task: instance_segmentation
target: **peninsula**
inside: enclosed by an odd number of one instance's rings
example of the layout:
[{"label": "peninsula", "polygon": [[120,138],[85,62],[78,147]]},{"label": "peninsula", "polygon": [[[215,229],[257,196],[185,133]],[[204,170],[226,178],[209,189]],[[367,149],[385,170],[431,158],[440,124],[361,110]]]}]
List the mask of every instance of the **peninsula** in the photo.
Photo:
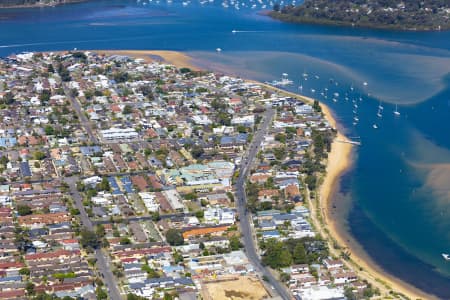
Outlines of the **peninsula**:
[{"label": "peninsula", "polygon": [[290,5],[282,6],[275,4],[272,11],[268,13],[273,18],[288,22],[331,25],[364,27],[371,28],[403,30],[420,30],[424,31],[439,30],[446,30],[450,29],[450,5],[448,1],[442,0],[413,0],[409,1],[377,0],[305,0],[304,3],[297,6]]},{"label": "peninsula", "polygon": [[0,292],[0,298],[56,299],[60,298],[119,299],[125,294],[128,299],[168,299],[201,297],[205,299],[261,299],[277,295],[286,300],[297,294],[303,299],[317,299],[324,294],[336,298],[358,299],[376,297],[404,299],[398,292],[415,299],[424,296],[419,292],[394,283],[367,264],[362,264],[355,251],[350,252],[336,230],[327,209],[337,179],[350,163],[352,147],[346,138],[336,130],[337,125],[327,107],[316,100],[283,91],[268,85],[218,73],[198,70],[186,55],[169,51],[74,51],[49,53],[23,53],[0,60],[0,106],[1,129],[0,182],[0,221],[4,238],[0,241],[5,254],[0,256],[0,269],[3,285],[10,288]]},{"label": "peninsula", "polygon": [[0,8],[15,8],[36,7],[53,6],[72,3],[76,3],[86,1],[84,0],[1,0],[0,3]]}]

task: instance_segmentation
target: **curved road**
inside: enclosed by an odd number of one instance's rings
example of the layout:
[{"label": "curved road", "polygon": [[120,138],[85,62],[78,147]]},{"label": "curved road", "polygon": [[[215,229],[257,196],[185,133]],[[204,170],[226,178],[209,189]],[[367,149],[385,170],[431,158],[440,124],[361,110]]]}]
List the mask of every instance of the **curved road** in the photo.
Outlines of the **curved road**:
[{"label": "curved road", "polygon": [[264,277],[282,299],[289,300],[293,298],[289,293],[284,285],[277,280],[267,268],[263,266],[259,257],[256,251],[254,240],[252,234],[251,223],[251,216],[247,213],[245,188],[244,186],[248,175],[255,157],[259,150],[262,141],[270,125],[275,114],[275,110],[269,108],[266,112],[263,120],[255,134],[248,150],[241,163],[240,174],[236,183],[236,189],[237,207],[240,218],[240,228],[243,236],[244,248],[248,258],[258,271],[262,273]]}]

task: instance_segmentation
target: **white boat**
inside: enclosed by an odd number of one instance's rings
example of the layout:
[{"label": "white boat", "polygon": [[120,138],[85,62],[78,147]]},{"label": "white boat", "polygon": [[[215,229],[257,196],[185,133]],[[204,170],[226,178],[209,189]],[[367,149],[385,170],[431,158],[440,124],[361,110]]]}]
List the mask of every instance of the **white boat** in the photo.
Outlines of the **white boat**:
[{"label": "white boat", "polygon": [[366,86],[369,84],[366,82],[364,82],[363,85]]},{"label": "white boat", "polygon": [[276,80],[269,83],[270,84],[276,86],[284,86],[293,84],[293,81],[289,79],[288,80],[288,75],[287,73],[283,73],[282,75],[282,79],[279,81]]},{"label": "white boat", "polygon": [[379,111],[378,110],[377,115],[380,119],[382,116],[381,112]]},{"label": "white boat", "polygon": [[218,52],[221,52],[223,50],[220,48],[216,48],[217,53]]},{"label": "white boat", "polygon": [[441,254],[443,258],[447,261],[449,261],[450,259],[450,255],[446,253],[443,253]]},{"label": "white boat", "polygon": [[233,29],[232,32],[233,34],[237,33],[237,30]]},{"label": "white boat", "polygon": [[396,107],[393,113],[395,114],[393,115],[400,116],[400,112],[398,110],[398,106],[396,103]]},{"label": "white boat", "polygon": [[355,122],[358,122],[359,120],[359,118],[355,116],[354,119]]},{"label": "white boat", "polygon": [[315,75],[315,79],[318,79],[321,78],[317,75]]},{"label": "white boat", "polygon": [[314,93],[315,93],[315,89],[311,89],[311,92]]},{"label": "white boat", "polygon": [[335,98],[333,98],[332,101],[336,103],[338,100]]},{"label": "white boat", "polygon": [[375,124],[374,123],[372,127],[375,129],[378,129],[378,126]]}]

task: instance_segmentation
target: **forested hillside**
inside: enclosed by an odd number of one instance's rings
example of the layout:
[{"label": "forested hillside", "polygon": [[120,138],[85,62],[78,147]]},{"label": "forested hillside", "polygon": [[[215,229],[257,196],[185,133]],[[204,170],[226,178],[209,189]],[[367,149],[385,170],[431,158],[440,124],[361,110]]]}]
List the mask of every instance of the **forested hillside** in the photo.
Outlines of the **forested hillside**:
[{"label": "forested hillside", "polygon": [[35,6],[56,5],[67,3],[80,2],[84,0],[0,0],[0,7],[8,7]]},{"label": "forested hillside", "polygon": [[368,27],[393,29],[412,30],[443,30],[450,29],[450,0],[407,0],[403,1],[395,0],[306,0],[303,4],[296,6],[289,5],[281,7],[275,3],[273,10],[270,14],[273,17],[288,22],[311,23]]}]

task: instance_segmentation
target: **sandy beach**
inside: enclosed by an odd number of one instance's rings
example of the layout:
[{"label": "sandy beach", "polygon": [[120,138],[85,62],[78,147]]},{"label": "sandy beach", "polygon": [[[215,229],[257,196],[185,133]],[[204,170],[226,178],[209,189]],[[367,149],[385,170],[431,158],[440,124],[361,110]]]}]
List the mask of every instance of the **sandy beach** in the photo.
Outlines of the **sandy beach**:
[{"label": "sandy beach", "polygon": [[[321,234],[330,241],[337,241],[341,248],[349,250],[351,254],[351,259],[348,264],[351,268],[357,272],[359,277],[367,280],[375,286],[379,288],[384,297],[388,296],[391,290],[395,292],[400,293],[412,299],[439,299],[434,296],[427,294],[420,290],[388,274],[368,256],[357,242],[352,239],[339,225],[338,221],[332,216],[330,208],[334,193],[339,189],[339,180],[342,174],[351,168],[353,160],[353,145],[348,143],[349,139],[343,135],[331,111],[327,105],[321,103],[322,112],[332,127],[338,130],[337,135],[333,141],[331,150],[328,157],[327,168],[327,172],[319,191],[319,209],[325,224],[320,225],[316,215],[315,221]],[[309,97],[285,91],[269,85],[256,82],[270,89],[277,91],[285,95],[291,96],[312,104],[314,99]],[[340,252],[334,249],[333,254],[339,256]]]},{"label": "sandy beach", "polygon": [[148,62],[161,61],[175,66],[180,68],[185,67],[189,68],[193,70],[199,70],[199,68],[194,65],[191,58],[185,54],[176,51],[160,50],[89,50],[87,51],[95,52],[99,54],[112,55],[123,55],[143,59]]},{"label": "sandy beach", "polygon": [[[387,295],[390,290],[400,293],[412,299],[438,299],[432,295],[429,295],[414,287],[391,276],[382,270],[376,263],[371,260],[355,242],[351,243],[349,237],[342,233],[336,221],[331,215],[330,209],[332,197],[337,190],[340,176],[352,166],[352,151],[353,145],[345,142],[349,140],[339,131],[332,145],[332,148],[328,158],[327,168],[327,172],[319,192],[319,197],[320,209],[330,238],[336,240],[339,245],[344,248],[349,250],[351,254],[350,264],[362,279],[366,279],[380,289],[383,294]],[[330,109],[326,105],[321,104],[322,110],[330,125],[337,129],[338,125],[334,118]]]},{"label": "sandy beach", "polygon": [[[350,250],[351,258],[348,264],[356,272],[360,278],[367,280],[380,289],[382,296],[387,297],[391,290],[402,294],[412,299],[437,299],[390,275],[385,272],[373,261],[368,256],[359,245],[348,236],[341,227],[340,229],[337,221],[332,217],[330,207],[334,194],[338,190],[339,180],[342,174],[350,168],[352,164],[353,145],[349,143],[347,138],[343,135],[330,109],[325,105],[321,103],[322,110],[330,125],[334,128],[338,129],[338,133],[332,145],[331,152],[329,153],[327,165],[327,172],[319,191],[319,206],[318,210],[322,215],[323,225],[319,226],[319,232],[332,243],[332,241],[337,241],[341,248]],[[133,57],[145,59],[146,61],[151,62],[160,58],[165,62],[180,67],[186,67],[196,70],[200,69],[193,64],[193,60],[188,55],[174,51],[118,50],[90,50],[94,52],[107,55],[125,55]],[[312,104],[314,99],[304,96],[279,89],[275,87],[259,82],[253,81],[267,88]],[[337,256],[341,253],[337,250],[331,249],[333,255]],[[319,222],[315,215],[316,228]],[[312,208],[312,218],[314,213]]]}]

